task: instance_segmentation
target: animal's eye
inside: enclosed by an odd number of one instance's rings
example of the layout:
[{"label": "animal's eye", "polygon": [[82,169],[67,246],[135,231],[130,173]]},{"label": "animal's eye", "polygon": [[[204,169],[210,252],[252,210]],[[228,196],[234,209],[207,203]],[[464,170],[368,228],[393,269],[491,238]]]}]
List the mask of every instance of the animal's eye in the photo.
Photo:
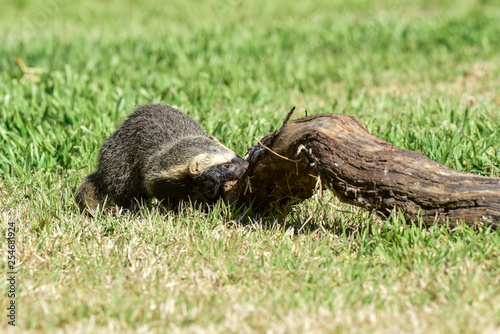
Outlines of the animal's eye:
[{"label": "animal's eye", "polygon": [[223,164],[222,167],[224,170],[230,170],[231,168],[231,164],[229,163],[225,163],[227,164]]}]

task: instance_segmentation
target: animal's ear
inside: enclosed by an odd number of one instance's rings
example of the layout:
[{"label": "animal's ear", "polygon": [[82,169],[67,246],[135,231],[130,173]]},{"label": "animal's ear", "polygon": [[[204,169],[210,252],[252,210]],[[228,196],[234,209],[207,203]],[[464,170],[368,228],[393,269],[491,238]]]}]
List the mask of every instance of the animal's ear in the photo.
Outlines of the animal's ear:
[{"label": "animal's ear", "polygon": [[208,138],[210,140],[215,141],[219,143],[221,142],[218,140],[218,139],[211,135],[209,135]]},{"label": "animal's ear", "polygon": [[199,175],[199,163],[195,158],[189,165],[189,173],[192,175]]},{"label": "animal's ear", "polygon": [[207,154],[201,154],[197,156],[190,162],[189,167],[189,173],[196,176],[201,174],[205,168],[206,163],[209,157]]}]

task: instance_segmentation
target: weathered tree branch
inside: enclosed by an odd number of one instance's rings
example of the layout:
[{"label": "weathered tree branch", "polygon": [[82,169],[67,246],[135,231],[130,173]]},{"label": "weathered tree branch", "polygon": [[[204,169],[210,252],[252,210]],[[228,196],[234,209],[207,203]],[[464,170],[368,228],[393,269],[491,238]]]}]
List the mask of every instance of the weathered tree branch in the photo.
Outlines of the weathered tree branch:
[{"label": "weathered tree branch", "polygon": [[280,129],[263,138],[260,143],[249,149],[247,155],[250,165],[247,175],[228,190],[230,200],[242,203],[253,203],[254,209],[279,209],[295,204],[310,197],[321,187],[331,189],[340,200],[387,216],[395,209],[400,210],[408,220],[416,220],[419,215],[427,225],[449,223],[454,226],[463,220],[466,224],[487,223],[497,228],[500,223],[500,178],[491,178],[455,171],[429,159],[420,153],[400,149],[370,134],[356,118],[343,114],[329,114],[307,116],[286,124]]}]

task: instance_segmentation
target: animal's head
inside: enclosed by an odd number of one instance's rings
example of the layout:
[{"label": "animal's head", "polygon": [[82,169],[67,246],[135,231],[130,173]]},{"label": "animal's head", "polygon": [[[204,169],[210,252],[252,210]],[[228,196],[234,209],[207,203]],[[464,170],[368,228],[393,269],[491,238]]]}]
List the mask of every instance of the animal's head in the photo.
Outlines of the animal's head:
[{"label": "animal's head", "polygon": [[200,191],[208,198],[212,199],[221,196],[224,183],[228,181],[236,180],[242,177],[247,170],[249,165],[248,161],[244,160],[213,137],[209,135],[208,144],[204,152],[194,157],[189,166],[189,172],[200,188]]}]

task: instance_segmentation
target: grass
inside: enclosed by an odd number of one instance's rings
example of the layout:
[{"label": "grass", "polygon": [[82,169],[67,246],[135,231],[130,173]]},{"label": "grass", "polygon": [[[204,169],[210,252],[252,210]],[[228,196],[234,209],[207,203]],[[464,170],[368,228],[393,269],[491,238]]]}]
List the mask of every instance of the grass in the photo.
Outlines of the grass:
[{"label": "grass", "polygon": [[[0,218],[3,236],[10,221],[16,222],[17,331],[61,332],[272,332],[323,332],[500,333],[500,233],[489,229],[422,228],[396,215],[384,222],[359,209],[338,202],[330,193],[304,202],[286,217],[260,217],[219,204],[208,212],[201,212],[187,204],[176,214],[154,205],[135,216],[106,213],[93,219],[80,214],[72,198],[81,180],[94,169],[99,145],[137,104],[162,101],[179,107],[200,122],[206,130],[241,155],[258,139],[279,127],[291,106],[314,113],[341,112],[354,115],[374,134],[403,148],[419,151],[450,168],[493,177],[500,177],[500,24],[500,8],[496,1],[325,1],[252,1],[226,0],[161,2],[156,0],[136,1],[53,0],[43,3],[27,0],[5,3],[0,28]],[[5,310],[9,302],[6,279],[1,282],[0,308]],[[25,76],[13,58],[17,57],[38,71]],[[2,311],[1,330],[13,330]],[[7,242],[2,242],[1,259],[7,259]],[[4,273],[8,271],[6,261],[0,262]]]}]

